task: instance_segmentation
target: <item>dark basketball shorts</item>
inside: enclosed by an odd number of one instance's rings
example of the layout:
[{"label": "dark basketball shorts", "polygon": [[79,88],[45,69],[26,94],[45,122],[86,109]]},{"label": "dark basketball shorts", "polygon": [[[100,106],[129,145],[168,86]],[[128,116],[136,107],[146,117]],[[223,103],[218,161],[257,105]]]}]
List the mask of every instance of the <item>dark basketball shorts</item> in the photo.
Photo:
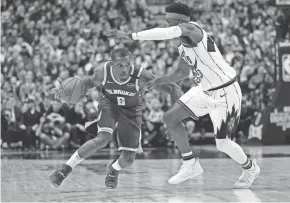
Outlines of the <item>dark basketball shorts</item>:
[{"label": "dark basketball shorts", "polygon": [[106,98],[102,98],[99,105],[100,112],[99,116],[96,120],[86,123],[86,130],[91,134],[96,134],[96,132],[108,132],[112,134],[115,129],[117,132],[118,150],[123,150],[134,151],[139,153],[142,152],[141,143],[141,134],[142,112],[140,111],[130,110],[119,107]]}]

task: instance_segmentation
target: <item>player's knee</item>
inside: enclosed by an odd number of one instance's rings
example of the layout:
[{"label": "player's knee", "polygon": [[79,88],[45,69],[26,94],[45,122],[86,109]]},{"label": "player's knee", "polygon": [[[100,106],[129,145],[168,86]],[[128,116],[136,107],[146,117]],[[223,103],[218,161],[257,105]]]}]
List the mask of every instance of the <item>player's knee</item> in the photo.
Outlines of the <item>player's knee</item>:
[{"label": "player's knee", "polygon": [[112,134],[108,132],[99,132],[97,136],[94,138],[92,140],[95,145],[102,148],[106,147],[106,145],[110,142]]},{"label": "player's knee", "polygon": [[227,151],[228,148],[232,141],[231,140],[226,138],[227,139],[216,139],[216,146],[218,150],[223,152]]},{"label": "player's knee", "polygon": [[135,158],[136,152],[130,151],[124,151],[122,152],[123,154],[124,161],[128,166],[130,165],[134,162]]}]

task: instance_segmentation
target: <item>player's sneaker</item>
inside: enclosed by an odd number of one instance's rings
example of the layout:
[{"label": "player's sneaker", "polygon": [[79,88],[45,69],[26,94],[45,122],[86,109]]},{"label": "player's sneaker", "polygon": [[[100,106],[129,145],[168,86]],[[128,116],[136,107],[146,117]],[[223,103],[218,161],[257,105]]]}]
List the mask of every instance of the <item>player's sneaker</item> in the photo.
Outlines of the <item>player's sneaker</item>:
[{"label": "player's sneaker", "polygon": [[49,178],[51,182],[55,187],[59,187],[64,179],[72,172],[72,168],[69,166],[65,164],[63,164],[61,169],[56,170]]},{"label": "player's sneaker", "polygon": [[235,183],[234,186],[235,188],[239,188],[243,189],[248,188],[252,185],[254,181],[258,176],[260,173],[260,168],[256,162],[255,158],[252,162],[253,166],[253,169],[243,169],[243,173],[242,174],[239,178]]},{"label": "player's sneaker", "polygon": [[168,181],[169,184],[178,184],[189,179],[195,178],[203,173],[203,170],[199,162],[199,160],[198,158],[194,158],[186,161],[182,160],[183,163],[178,173],[170,179]]},{"label": "player's sneaker", "polygon": [[105,181],[106,188],[107,187],[113,189],[117,187],[118,181],[118,177],[119,171],[115,170],[112,166],[113,162],[111,163],[107,166],[107,175]]}]

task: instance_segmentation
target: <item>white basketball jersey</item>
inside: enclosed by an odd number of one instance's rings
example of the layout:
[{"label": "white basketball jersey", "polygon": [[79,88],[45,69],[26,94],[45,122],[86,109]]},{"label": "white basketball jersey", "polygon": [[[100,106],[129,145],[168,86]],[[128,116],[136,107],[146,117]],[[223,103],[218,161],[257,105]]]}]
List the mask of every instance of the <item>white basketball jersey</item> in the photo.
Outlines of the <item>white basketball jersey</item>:
[{"label": "white basketball jersey", "polygon": [[236,72],[234,68],[229,65],[224,59],[216,45],[209,35],[195,22],[190,22],[191,23],[197,26],[202,30],[203,36],[202,40],[195,46],[191,46],[186,44],[181,43],[178,48],[179,54],[188,64],[192,66],[193,79],[197,84],[201,84],[204,89],[208,89],[219,86],[227,82],[232,79],[236,76]]}]

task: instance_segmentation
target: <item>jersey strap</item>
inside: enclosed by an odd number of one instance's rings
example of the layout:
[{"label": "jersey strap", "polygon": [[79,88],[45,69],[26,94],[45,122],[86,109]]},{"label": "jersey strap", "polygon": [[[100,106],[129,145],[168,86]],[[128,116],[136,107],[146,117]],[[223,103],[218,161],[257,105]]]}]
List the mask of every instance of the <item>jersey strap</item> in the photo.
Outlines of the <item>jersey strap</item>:
[{"label": "jersey strap", "polygon": [[102,85],[106,85],[105,84],[107,80],[108,74],[108,68],[106,67],[110,67],[108,65],[110,61],[107,61],[104,65],[104,78],[102,82]]},{"label": "jersey strap", "polygon": [[139,89],[139,79],[141,75],[144,68],[145,67],[140,67],[138,72],[136,81],[135,82],[135,86],[137,91],[139,91],[140,87]]},{"label": "jersey strap", "polygon": [[136,90],[139,91],[139,84],[138,86],[140,76],[143,69],[143,67],[139,67],[135,65],[134,66],[134,71],[130,76],[131,78],[129,82],[127,83],[130,83],[135,84]]},{"label": "jersey strap", "polygon": [[137,67],[139,66],[134,65],[134,70],[133,74],[129,75],[131,76],[131,79],[139,79],[140,75],[139,73],[142,67]]},{"label": "jersey strap", "polygon": [[139,67],[135,65],[134,66],[134,72],[130,75],[131,79],[130,79],[129,83],[133,83],[133,84],[135,83],[136,90],[139,91],[139,82],[140,76],[143,70],[143,67]]}]

